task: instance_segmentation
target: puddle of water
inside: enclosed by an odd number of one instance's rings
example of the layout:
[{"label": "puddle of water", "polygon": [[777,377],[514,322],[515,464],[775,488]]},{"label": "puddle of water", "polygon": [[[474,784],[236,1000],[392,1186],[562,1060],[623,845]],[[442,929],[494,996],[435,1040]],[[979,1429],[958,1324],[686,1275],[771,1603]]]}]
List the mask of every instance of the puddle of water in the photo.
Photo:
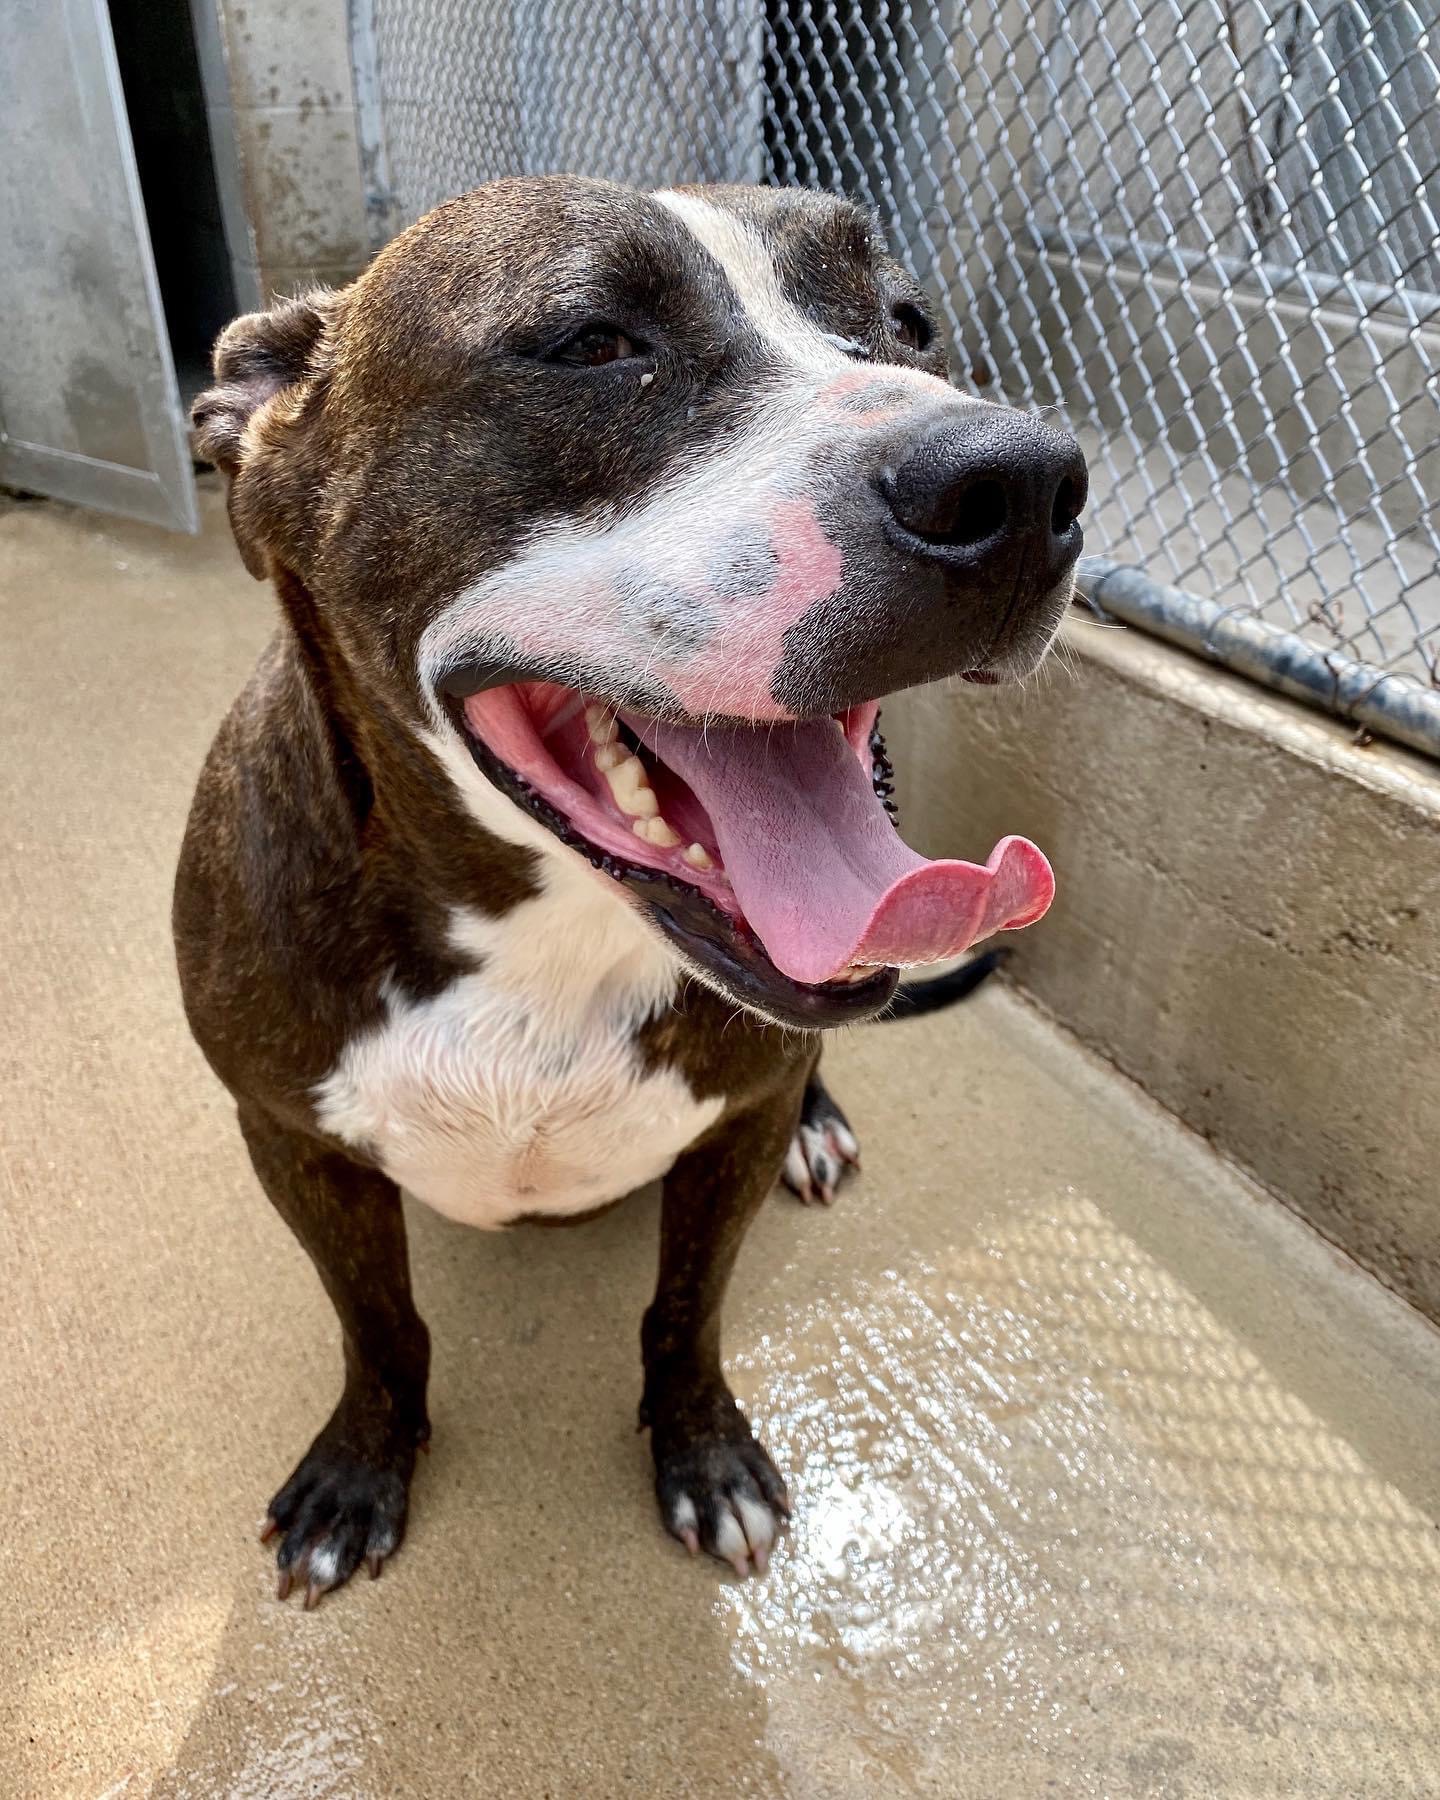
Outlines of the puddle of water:
[{"label": "puddle of water", "polygon": [[767,1694],[771,1747],[799,1794],[1030,1792],[1014,1779],[1016,1758],[1037,1757],[1035,1792],[1053,1775],[1073,1794],[1427,1793],[1438,1713],[1425,1690],[1440,1641],[1440,1558],[1431,1524],[1283,1387],[1178,1282],[1085,1202],[1072,1198],[1046,1218],[1032,1215],[945,1263],[917,1266],[788,1313],[785,1329],[736,1362],[737,1383],[789,1478],[797,1504],[794,1528],[765,1581],[730,1586],[716,1605],[732,1631],[734,1666]]}]

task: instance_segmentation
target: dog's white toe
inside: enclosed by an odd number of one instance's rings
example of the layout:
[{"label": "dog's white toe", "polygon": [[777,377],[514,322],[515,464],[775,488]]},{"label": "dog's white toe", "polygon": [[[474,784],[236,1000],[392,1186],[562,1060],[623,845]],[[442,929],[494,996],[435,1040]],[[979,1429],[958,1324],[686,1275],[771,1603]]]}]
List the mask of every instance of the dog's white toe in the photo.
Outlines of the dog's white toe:
[{"label": "dog's white toe", "polygon": [[859,1167],[859,1144],[844,1119],[832,1116],[822,1122],[800,1124],[791,1142],[782,1173],[783,1182],[803,1203],[827,1205],[833,1203],[837,1189],[847,1170]]},{"label": "dog's white toe", "polygon": [[763,1574],[767,1566],[770,1552],[776,1540],[779,1528],[778,1521],[768,1505],[748,1498],[742,1494],[735,1497],[732,1504],[739,1519],[756,1573]]},{"label": "dog's white toe", "polygon": [[699,1553],[698,1516],[695,1504],[688,1494],[682,1494],[675,1502],[668,1515],[667,1524],[672,1534],[681,1540],[692,1556]]},{"label": "dog's white toe", "polygon": [[739,1577],[764,1573],[790,1510],[784,1482],[760,1444],[750,1441],[703,1440],[672,1455],[662,1455],[657,1476],[657,1495],[666,1529],[693,1555],[702,1549],[730,1566]]}]

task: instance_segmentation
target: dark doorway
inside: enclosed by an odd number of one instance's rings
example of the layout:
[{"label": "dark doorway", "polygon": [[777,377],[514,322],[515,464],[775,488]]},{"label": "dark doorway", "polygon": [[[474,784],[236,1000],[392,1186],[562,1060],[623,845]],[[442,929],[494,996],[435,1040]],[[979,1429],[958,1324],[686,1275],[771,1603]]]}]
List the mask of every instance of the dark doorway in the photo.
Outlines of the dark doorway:
[{"label": "dark doorway", "polygon": [[187,401],[208,379],[210,351],[216,336],[237,310],[213,164],[204,98],[188,0],[109,0],[109,9],[155,263],[181,395]]}]

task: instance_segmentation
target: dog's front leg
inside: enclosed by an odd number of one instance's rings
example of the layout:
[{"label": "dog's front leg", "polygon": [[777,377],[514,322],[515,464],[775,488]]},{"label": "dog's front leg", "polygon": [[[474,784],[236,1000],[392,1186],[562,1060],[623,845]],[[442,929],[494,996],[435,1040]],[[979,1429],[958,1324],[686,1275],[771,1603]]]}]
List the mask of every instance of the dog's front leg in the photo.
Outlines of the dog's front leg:
[{"label": "dog's front leg", "polygon": [[651,1430],[657,1495],[666,1527],[694,1553],[701,1547],[731,1564],[739,1574],[764,1571],[772,1544],[790,1509],[785,1487],[769,1456],[755,1438],[724,1377],[720,1357],[720,1325],[723,1296],[746,1229],[778,1178],[798,1118],[804,1070],[792,1086],[762,1105],[720,1125],[677,1161],[663,1185],[660,1266],[656,1294],[642,1325],[645,1383],[640,1418]]},{"label": "dog's front leg", "polygon": [[342,1326],[345,1379],[342,1397],[326,1425],[269,1506],[264,1538],[278,1535],[279,1596],[304,1583],[307,1607],[348,1578],[364,1559],[373,1578],[402,1536],[416,1449],[429,1435],[426,1401],[430,1337],[412,1302],[401,1195],[394,1182],[243,1107],[240,1121],[256,1172],[271,1201],[308,1251]]}]

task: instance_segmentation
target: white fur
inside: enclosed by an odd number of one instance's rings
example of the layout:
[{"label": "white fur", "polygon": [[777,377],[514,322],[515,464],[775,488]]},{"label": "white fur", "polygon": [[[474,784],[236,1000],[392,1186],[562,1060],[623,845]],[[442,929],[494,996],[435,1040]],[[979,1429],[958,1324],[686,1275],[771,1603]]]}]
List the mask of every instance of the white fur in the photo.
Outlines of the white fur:
[{"label": "white fur", "polygon": [[582,899],[551,866],[543,893],[495,921],[471,911],[456,911],[451,932],[457,947],[481,964],[433,998],[417,1000],[392,987],[383,1022],[352,1042],[316,1092],[321,1127],[367,1152],[407,1191],[459,1222],[492,1229],[522,1213],[583,1211],[625,1194],[666,1172],[680,1152],[715,1120],[722,1102],[696,1100],[683,1076],[671,1068],[644,1074],[633,1037],[638,1027],[672,1002],[678,968],[662,947],[635,937],[624,908],[599,892]]},{"label": "white fur", "polygon": [[749,1547],[742,1527],[732,1511],[726,1510],[719,1515],[715,1532],[715,1552],[729,1563],[742,1575],[748,1572]]},{"label": "white fur", "polygon": [[306,1562],[305,1571],[307,1582],[322,1589],[328,1589],[335,1585],[339,1573],[340,1559],[338,1547],[329,1540],[325,1540],[309,1552]]},{"label": "white fur", "polygon": [[773,1547],[777,1534],[777,1521],[768,1503],[756,1502],[739,1493],[732,1501],[751,1551],[766,1554]]},{"label": "white fur", "polygon": [[752,325],[798,369],[823,376],[833,374],[849,362],[833,338],[788,299],[780,284],[772,258],[761,237],[733,212],[691,195],[665,189],[653,197],[681,220],[721,267]]},{"label": "white fur", "polygon": [[797,1127],[788,1148],[783,1172],[785,1181],[797,1195],[808,1196],[811,1187],[809,1163],[806,1152],[807,1146],[801,1135],[805,1127]]},{"label": "white fur", "polygon": [[541,852],[540,893],[497,920],[462,908],[452,915],[453,944],[479,966],[433,998],[414,999],[392,984],[383,1021],[351,1042],[315,1093],[320,1126],[371,1155],[407,1191],[460,1222],[493,1229],[522,1213],[585,1211],[658,1178],[719,1115],[721,1100],[697,1101],[683,1076],[671,1068],[644,1073],[635,1045],[635,1030],[673,1004],[682,968],[664,941],[618,889],[484,779],[452,727],[438,723],[426,739],[470,810],[491,832]]},{"label": "white fur", "polygon": [[827,1124],[825,1131],[827,1147],[843,1161],[853,1163],[859,1160],[859,1143],[851,1130],[838,1120],[832,1119]]}]

